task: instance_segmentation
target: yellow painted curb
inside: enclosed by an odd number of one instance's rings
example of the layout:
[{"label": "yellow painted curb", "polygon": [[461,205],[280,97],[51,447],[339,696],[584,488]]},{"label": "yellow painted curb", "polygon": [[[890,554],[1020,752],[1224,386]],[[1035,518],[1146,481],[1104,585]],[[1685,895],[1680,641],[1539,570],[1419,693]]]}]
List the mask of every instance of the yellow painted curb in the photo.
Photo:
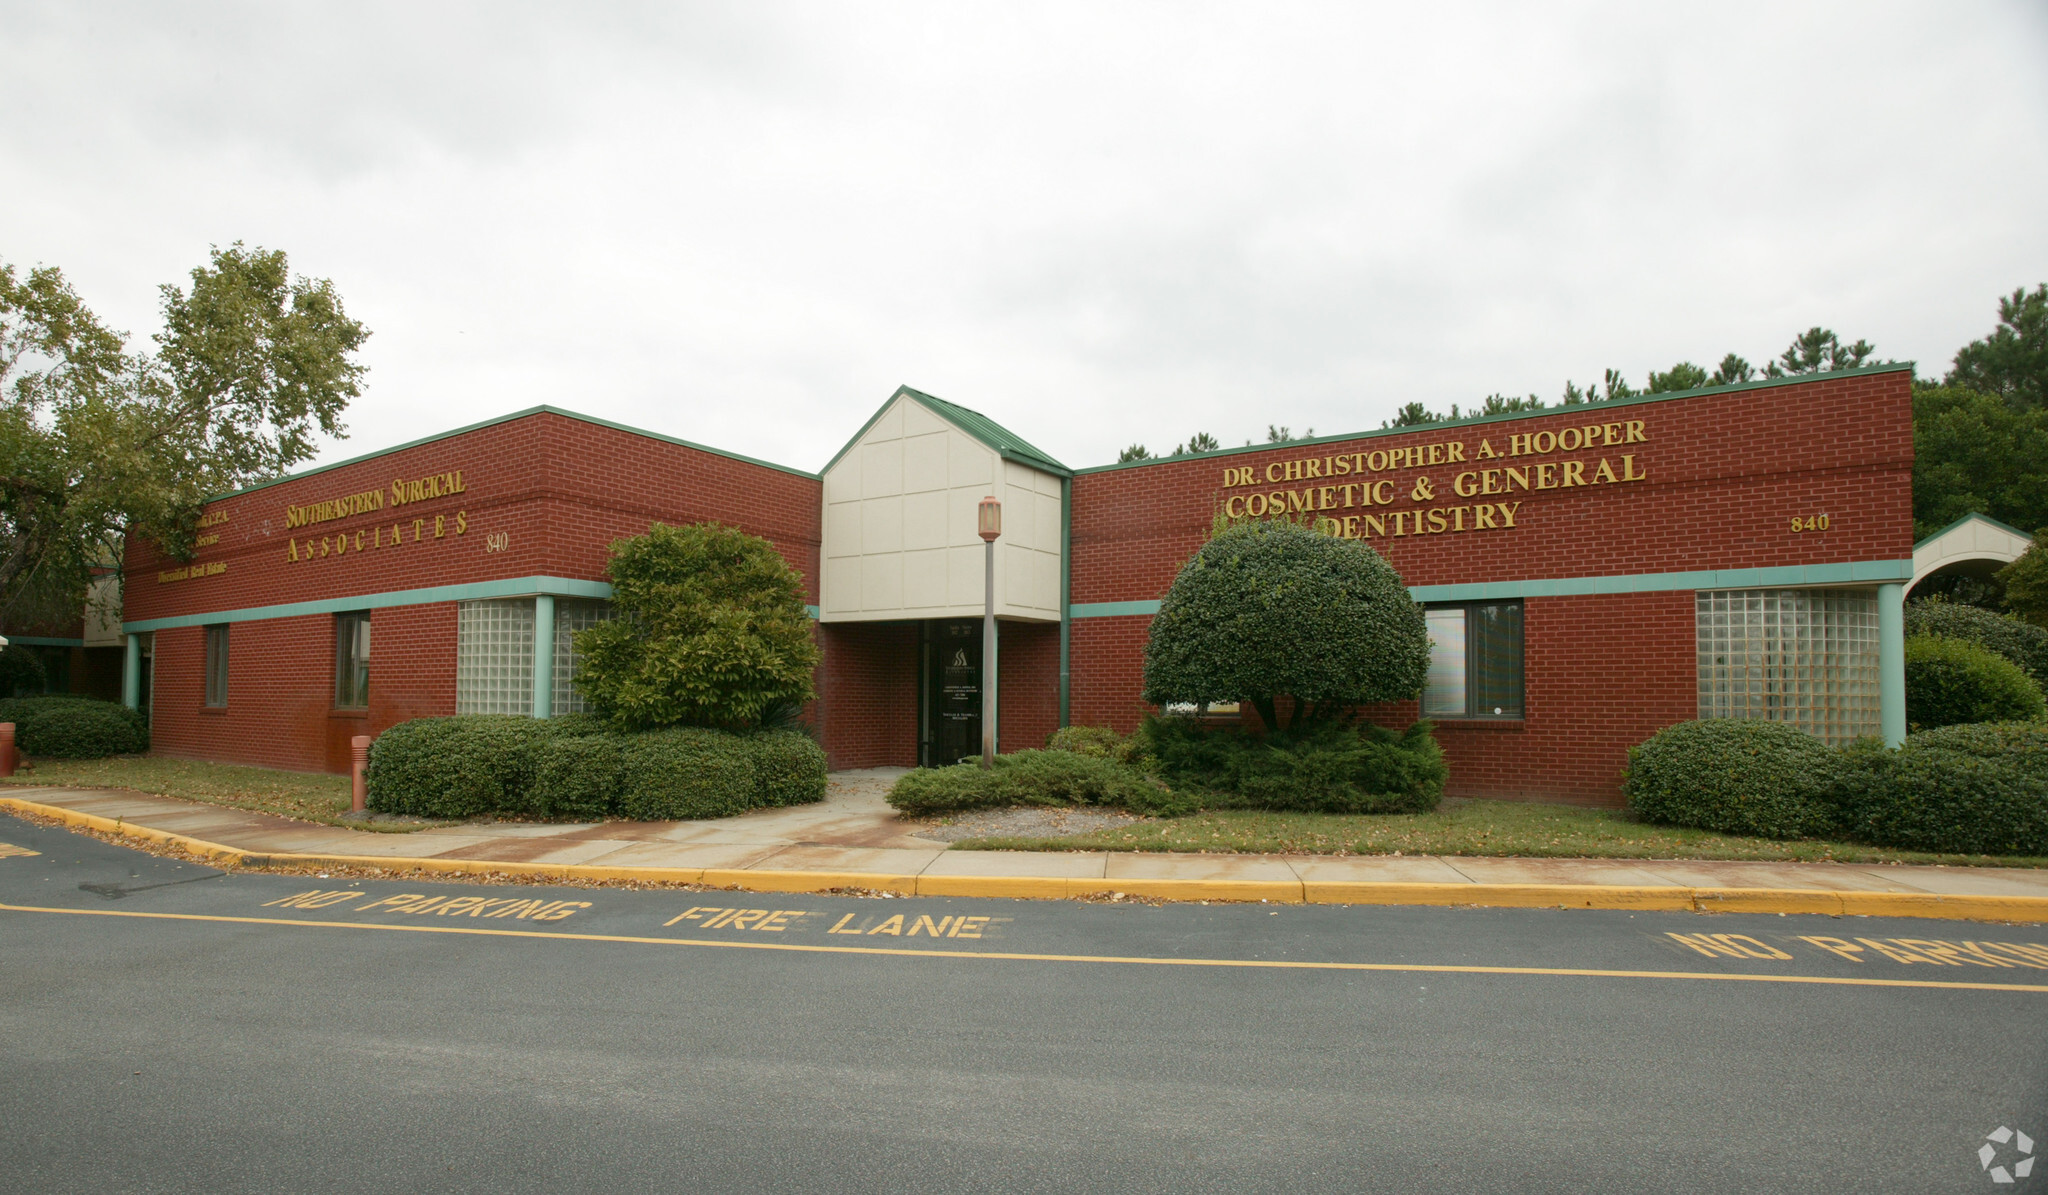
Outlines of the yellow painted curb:
[{"label": "yellow painted curb", "polygon": [[550,879],[696,884],[747,891],[795,893],[855,889],[927,896],[1042,899],[1118,894],[1172,900],[1373,905],[1615,909],[1669,911],[1824,914],[2012,922],[2048,922],[2048,897],[1993,896],[1796,889],[1753,889],[1576,885],[1257,881],[900,875],[885,873],[636,867],[462,859],[251,852],[149,827],[13,797],[0,797],[0,807],[45,817],[66,824],[179,848],[222,866],[360,867],[457,875],[495,874]]}]

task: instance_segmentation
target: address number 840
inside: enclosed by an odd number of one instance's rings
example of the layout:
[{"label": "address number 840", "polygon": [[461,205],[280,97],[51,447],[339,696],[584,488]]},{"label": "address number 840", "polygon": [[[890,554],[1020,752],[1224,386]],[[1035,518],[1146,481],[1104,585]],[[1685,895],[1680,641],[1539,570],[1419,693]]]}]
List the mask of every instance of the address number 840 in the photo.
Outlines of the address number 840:
[{"label": "address number 840", "polygon": [[1794,533],[1821,531],[1827,531],[1830,526],[1830,516],[1825,514],[1804,516],[1790,516],[1790,530]]}]

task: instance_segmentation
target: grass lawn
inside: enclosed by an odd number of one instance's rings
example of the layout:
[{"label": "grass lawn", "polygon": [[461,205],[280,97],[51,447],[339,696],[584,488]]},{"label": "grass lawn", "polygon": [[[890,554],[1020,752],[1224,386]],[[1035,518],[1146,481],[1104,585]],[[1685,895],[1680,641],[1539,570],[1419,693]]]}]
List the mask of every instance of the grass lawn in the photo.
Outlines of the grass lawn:
[{"label": "grass lawn", "polygon": [[36,759],[32,768],[0,783],[14,785],[122,788],[351,828],[384,831],[413,831],[436,823],[425,821],[401,823],[343,823],[339,817],[351,807],[349,776],[284,771],[258,767],[148,756],[85,760]]},{"label": "grass lawn", "polygon": [[2048,867],[2048,858],[1937,854],[1814,840],[1780,841],[1642,824],[1619,811],[1527,802],[1470,800],[1445,802],[1436,812],[1419,815],[1341,815],[1228,810],[1144,822],[1062,838],[978,838],[955,843],[955,849],[1006,850],[1087,850],[1364,855],[1389,854],[1596,858],[1752,860]]}]

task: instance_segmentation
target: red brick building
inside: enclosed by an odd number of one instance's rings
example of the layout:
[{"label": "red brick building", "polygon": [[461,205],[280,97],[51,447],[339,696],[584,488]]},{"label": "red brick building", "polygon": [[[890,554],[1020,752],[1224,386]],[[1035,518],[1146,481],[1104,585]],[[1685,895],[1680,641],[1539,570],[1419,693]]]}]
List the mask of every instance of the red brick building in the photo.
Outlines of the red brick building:
[{"label": "red brick building", "polygon": [[1451,762],[1453,794],[1615,802],[1627,746],[1670,723],[1701,716],[1771,717],[1835,738],[1904,734],[1901,600],[1912,579],[1910,369],[1885,367],[1074,470],[972,410],[900,389],[820,473],[807,473],[548,408],[533,409],[238,493],[211,502],[196,557],[175,562],[136,542],[125,561],[126,701],[149,708],[158,752],[308,769],[344,769],[348,739],[418,716],[484,711],[546,715],[576,710],[572,632],[603,614],[605,545],[653,523],[717,520],[768,538],[806,579],[824,650],[815,720],[835,766],[906,765],[961,757],[978,745],[984,548],[974,533],[974,503],[993,492],[1005,505],[996,563],[1001,748],[1035,747],[1066,722],[1132,728],[1143,715],[1141,664],[1148,623],[1177,570],[1206,537],[1217,515],[1311,514],[1326,533],[1364,540],[1387,557],[1425,606],[1434,644],[1430,683],[1420,700],[1372,712],[1390,725],[1430,716]]}]

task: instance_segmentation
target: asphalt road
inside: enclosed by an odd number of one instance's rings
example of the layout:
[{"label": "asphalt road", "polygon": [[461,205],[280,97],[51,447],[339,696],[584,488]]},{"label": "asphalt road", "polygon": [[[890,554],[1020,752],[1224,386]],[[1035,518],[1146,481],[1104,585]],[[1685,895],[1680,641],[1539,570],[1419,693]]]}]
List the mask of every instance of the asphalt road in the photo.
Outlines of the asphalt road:
[{"label": "asphalt road", "polygon": [[[1239,905],[1141,905],[498,887],[219,873],[0,818],[0,1189],[11,1191],[1760,1191],[2048,1190],[2048,1171],[1997,1187],[1977,1153],[2001,1125],[2048,1138],[2048,927],[1858,918]],[[1992,1161],[2009,1168],[2023,1157],[2013,1136]]]}]

